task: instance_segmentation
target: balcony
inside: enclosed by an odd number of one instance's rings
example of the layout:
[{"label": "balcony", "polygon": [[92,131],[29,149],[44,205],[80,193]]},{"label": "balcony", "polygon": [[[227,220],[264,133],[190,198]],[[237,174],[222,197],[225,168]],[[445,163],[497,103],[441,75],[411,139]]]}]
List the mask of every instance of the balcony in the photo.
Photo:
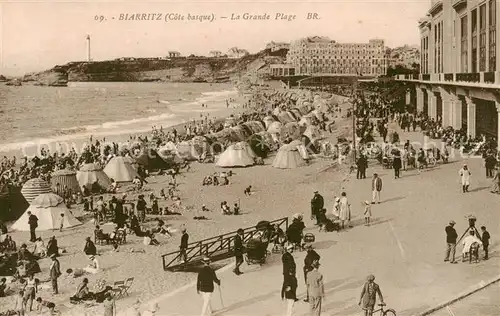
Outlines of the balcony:
[{"label": "balcony", "polygon": [[467,0],[454,0],[453,3],[453,8],[457,11],[461,10],[462,8],[467,6]]},{"label": "balcony", "polygon": [[400,81],[418,82],[428,84],[436,84],[452,86],[472,87],[498,89],[500,88],[500,72],[481,72],[479,73],[451,73],[429,74],[407,75],[398,75],[393,79]]}]

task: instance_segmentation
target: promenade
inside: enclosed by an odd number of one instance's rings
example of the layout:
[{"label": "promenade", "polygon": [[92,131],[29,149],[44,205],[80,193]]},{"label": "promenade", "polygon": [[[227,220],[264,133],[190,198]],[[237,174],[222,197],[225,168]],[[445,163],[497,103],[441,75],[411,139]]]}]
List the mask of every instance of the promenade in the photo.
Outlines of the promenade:
[{"label": "promenade", "polygon": [[[316,236],[315,249],[321,256],[320,272],[324,275],[326,297],[323,307],[323,315],[360,315],[361,311],[358,305],[359,295],[367,275],[374,274],[389,307],[395,309],[398,315],[407,316],[416,315],[453,298],[483,282],[487,282],[499,276],[500,264],[496,240],[500,233],[500,215],[498,211],[500,196],[489,193],[490,179],[486,179],[482,159],[466,159],[472,174],[471,193],[462,194],[458,174],[462,163],[461,158],[456,158],[448,164],[427,169],[419,174],[414,170],[402,173],[402,179],[394,179],[393,170],[383,170],[380,166],[370,167],[364,180],[351,179],[344,187],[352,206],[353,228],[343,232],[319,233],[308,218],[309,213],[302,210],[290,210],[290,216],[299,211],[305,213],[307,232],[313,232]],[[216,289],[212,300],[216,315],[260,316],[284,315],[286,307],[280,296],[282,280],[281,255],[272,255],[265,265],[242,265],[243,276],[235,276],[228,267],[217,274],[222,281],[223,306]],[[474,214],[477,218],[477,228],[483,225],[487,226],[493,241],[490,252],[490,260],[471,265],[467,263],[452,264],[443,262],[445,246],[445,227],[450,220],[455,220],[459,237],[468,227],[467,214]],[[202,301],[193,285],[178,289],[175,293],[165,294],[157,299],[161,315],[200,315]],[[371,199],[371,177],[375,171],[383,178],[382,204],[372,206],[373,222],[370,227],[364,226],[362,201]],[[302,268],[305,252],[298,252],[293,254],[298,267],[299,294],[301,299],[295,306],[295,315],[308,315],[308,305],[302,301],[305,289]],[[324,197],[327,210],[331,212],[333,196],[340,193],[333,184],[335,179],[310,184],[311,188],[318,189]],[[400,133],[401,140],[424,141],[421,133]],[[461,244],[457,248],[457,259],[461,257]],[[303,198],[308,200],[310,191],[306,191]]]}]

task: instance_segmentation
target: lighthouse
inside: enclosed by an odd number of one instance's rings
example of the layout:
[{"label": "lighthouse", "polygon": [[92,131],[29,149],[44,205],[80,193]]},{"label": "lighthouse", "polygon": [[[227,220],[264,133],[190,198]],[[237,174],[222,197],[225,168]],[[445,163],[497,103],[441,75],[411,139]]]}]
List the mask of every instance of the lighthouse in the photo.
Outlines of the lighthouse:
[{"label": "lighthouse", "polygon": [[86,40],[86,45],[87,61],[90,62],[91,60],[91,52],[90,39],[90,35],[87,35]]}]

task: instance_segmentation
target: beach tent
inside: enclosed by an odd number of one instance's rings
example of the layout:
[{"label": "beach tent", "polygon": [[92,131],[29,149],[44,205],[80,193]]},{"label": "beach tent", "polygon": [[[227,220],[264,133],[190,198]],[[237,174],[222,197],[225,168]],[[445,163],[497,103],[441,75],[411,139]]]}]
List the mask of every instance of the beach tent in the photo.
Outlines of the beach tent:
[{"label": "beach tent", "polygon": [[248,153],[246,146],[242,146],[241,144],[234,144],[230,146],[220,155],[216,165],[220,167],[244,167],[254,165],[254,160]]},{"label": "beach tent", "polygon": [[266,131],[265,126],[262,122],[258,121],[250,121],[242,124],[242,126],[244,126],[248,128],[251,132],[251,134],[254,134],[262,131]]},{"label": "beach tent", "polygon": [[136,170],[132,167],[131,160],[120,156],[114,157],[108,162],[103,171],[108,177],[113,179],[117,182],[132,182],[138,174]]},{"label": "beach tent", "polygon": [[301,115],[299,115],[297,116],[293,111],[289,110],[285,112],[289,115],[289,116],[293,118],[294,121],[298,121],[300,119]]},{"label": "beach tent", "polygon": [[232,141],[238,142],[246,140],[250,135],[251,137],[251,132],[242,127],[243,126],[238,125],[230,128],[231,136]]},{"label": "beach tent", "polygon": [[93,183],[97,181],[97,182],[101,188],[106,189],[112,184],[109,178],[106,174],[101,167],[96,164],[92,163],[84,164],[77,173],[77,179],[81,188],[84,184],[90,191]]},{"label": "beach tent", "polygon": [[[167,163],[167,160],[163,159],[155,150],[150,148],[146,150],[146,148],[142,150],[140,155],[136,159],[137,164],[138,164],[150,171],[153,170],[167,169],[171,164]],[[176,155],[177,154],[171,154],[171,156],[166,156],[166,158],[170,160],[173,165]]]},{"label": "beach tent", "polygon": [[290,110],[294,115],[296,119],[296,121],[299,121],[303,114],[302,114],[298,108],[294,108]]},{"label": "beach tent", "polygon": [[302,158],[296,146],[289,144],[285,144],[279,149],[277,154],[272,164],[273,168],[286,169],[290,169],[300,167],[306,164],[305,160]]},{"label": "beach tent", "polygon": [[266,130],[270,125],[271,124],[275,121],[273,117],[271,116],[266,116],[266,118],[265,116],[263,120],[264,122]]},{"label": "beach tent", "polygon": [[68,169],[63,169],[61,170],[56,170],[53,174],[52,172],[51,181],[51,186],[53,191],[55,192],[57,183],[61,184],[60,185],[60,189],[62,189],[66,186],[74,193],[82,192],[78,182],[75,171],[67,170]]},{"label": "beach tent", "polygon": [[28,203],[32,204],[31,203],[35,198],[41,194],[48,193],[52,192],[50,185],[45,181],[39,178],[34,178],[29,180],[22,186],[21,193]]},{"label": "beach tent", "polygon": [[288,123],[293,122],[295,121],[294,117],[286,111],[282,111],[277,115],[280,122],[284,124]]},{"label": "beach tent", "polygon": [[290,146],[295,146],[297,149],[301,157],[305,160],[311,159],[310,158],[309,154],[304,144],[299,140],[295,140],[289,143]]},{"label": "beach tent", "polygon": [[283,124],[279,122],[274,122],[268,127],[267,132],[271,134],[277,134],[281,133],[281,131]]},{"label": "beach tent", "polygon": [[187,141],[183,141],[177,144],[177,150],[179,157],[183,158],[187,160],[198,160],[200,156],[201,156],[209,151],[210,147],[209,143],[206,137],[202,136],[194,136],[191,140]]},{"label": "beach tent", "polygon": [[41,231],[48,230],[59,229],[61,214],[64,214],[63,224],[63,228],[68,228],[80,225],[82,224],[71,212],[66,206],[61,197],[53,193],[46,193],[40,195],[32,201],[31,205],[21,217],[13,224],[11,228],[18,231],[29,231],[30,229],[28,222],[29,214],[28,216],[28,211],[30,212],[38,218],[38,225],[37,230]]},{"label": "beach tent", "polygon": [[255,153],[250,145],[245,141],[241,142],[239,142],[235,144],[237,147],[241,147],[244,148],[247,153],[252,159],[257,157],[256,153]]}]

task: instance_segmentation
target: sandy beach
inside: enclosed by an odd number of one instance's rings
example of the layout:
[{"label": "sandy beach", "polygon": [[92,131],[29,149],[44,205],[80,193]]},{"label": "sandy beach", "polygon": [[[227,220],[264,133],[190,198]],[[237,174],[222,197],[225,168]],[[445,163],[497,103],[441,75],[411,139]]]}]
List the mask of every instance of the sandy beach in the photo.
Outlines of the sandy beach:
[{"label": "sandy beach", "polygon": [[[252,226],[261,220],[271,220],[291,216],[296,213],[302,213],[309,217],[310,207],[309,197],[316,190],[320,190],[327,200],[339,193],[345,179],[346,165],[339,166],[336,161],[330,159],[314,158],[308,166],[290,170],[284,170],[271,167],[275,152],[265,160],[265,165],[246,168],[233,168],[230,186],[201,186],[204,176],[225,170],[212,164],[191,163],[191,171],[182,173],[177,178],[179,193],[182,202],[181,215],[157,216],[149,216],[144,228],[153,227],[155,217],[161,217],[167,224],[178,230],[181,225],[185,225],[190,236],[190,242]],[[160,255],[178,250],[180,235],[179,231],[169,238],[157,235],[160,246],[144,246],[141,238],[131,235],[127,236],[127,243],[114,252],[111,246],[98,246],[99,259],[102,270],[98,275],[86,275],[89,279],[89,286],[91,290],[98,279],[103,279],[108,284],[131,277],[135,278],[129,296],[117,301],[118,310],[124,311],[138,299],[144,302],[192,282],[197,276],[193,273],[175,273],[163,271]],[[39,233],[44,241],[53,236],[57,238],[59,247],[65,251],[60,258],[61,270],[82,268],[87,265],[88,258],[83,252],[86,237],[93,237],[94,224],[86,217],[82,226],[61,231],[44,231]],[[84,307],[98,314],[102,306],[71,305],[68,298],[73,295],[82,278],[66,278],[62,276],[59,283],[60,295],[52,296],[49,283],[44,283],[39,295],[43,298],[54,302],[63,315],[82,315]],[[150,176],[145,191],[146,196],[153,191],[157,197],[161,188],[168,188],[169,176]],[[336,143],[336,136],[348,134],[350,127],[350,120],[336,119],[334,132],[323,134],[331,143]],[[221,201],[227,201],[229,205],[240,203],[241,215],[236,216],[221,215],[220,206]],[[22,232],[9,233],[20,246],[21,241],[29,239],[29,234]],[[48,277],[49,259],[39,260],[42,272],[38,277]],[[236,106],[218,114],[228,116],[242,111],[241,107]],[[13,308],[13,301],[5,297],[0,302],[7,310]],[[71,209],[74,215],[83,217],[81,205],[76,205]],[[253,191],[252,196],[246,196],[242,193],[248,185],[252,185]],[[173,202],[160,200],[159,208],[172,207]],[[136,200],[138,193],[128,193],[127,199]],[[104,232],[110,232],[114,226],[110,224],[103,227]],[[205,216],[208,220],[193,220],[194,216]],[[205,204],[210,212],[202,212],[200,207]],[[109,200],[112,195],[104,195],[105,200]],[[227,261],[216,262],[219,267]],[[124,134],[122,140],[129,139]],[[331,205],[326,205],[326,209],[331,209]],[[239,98],[234,104],[243,101]],[[176,128],[183,131],[179,124]]]}]

